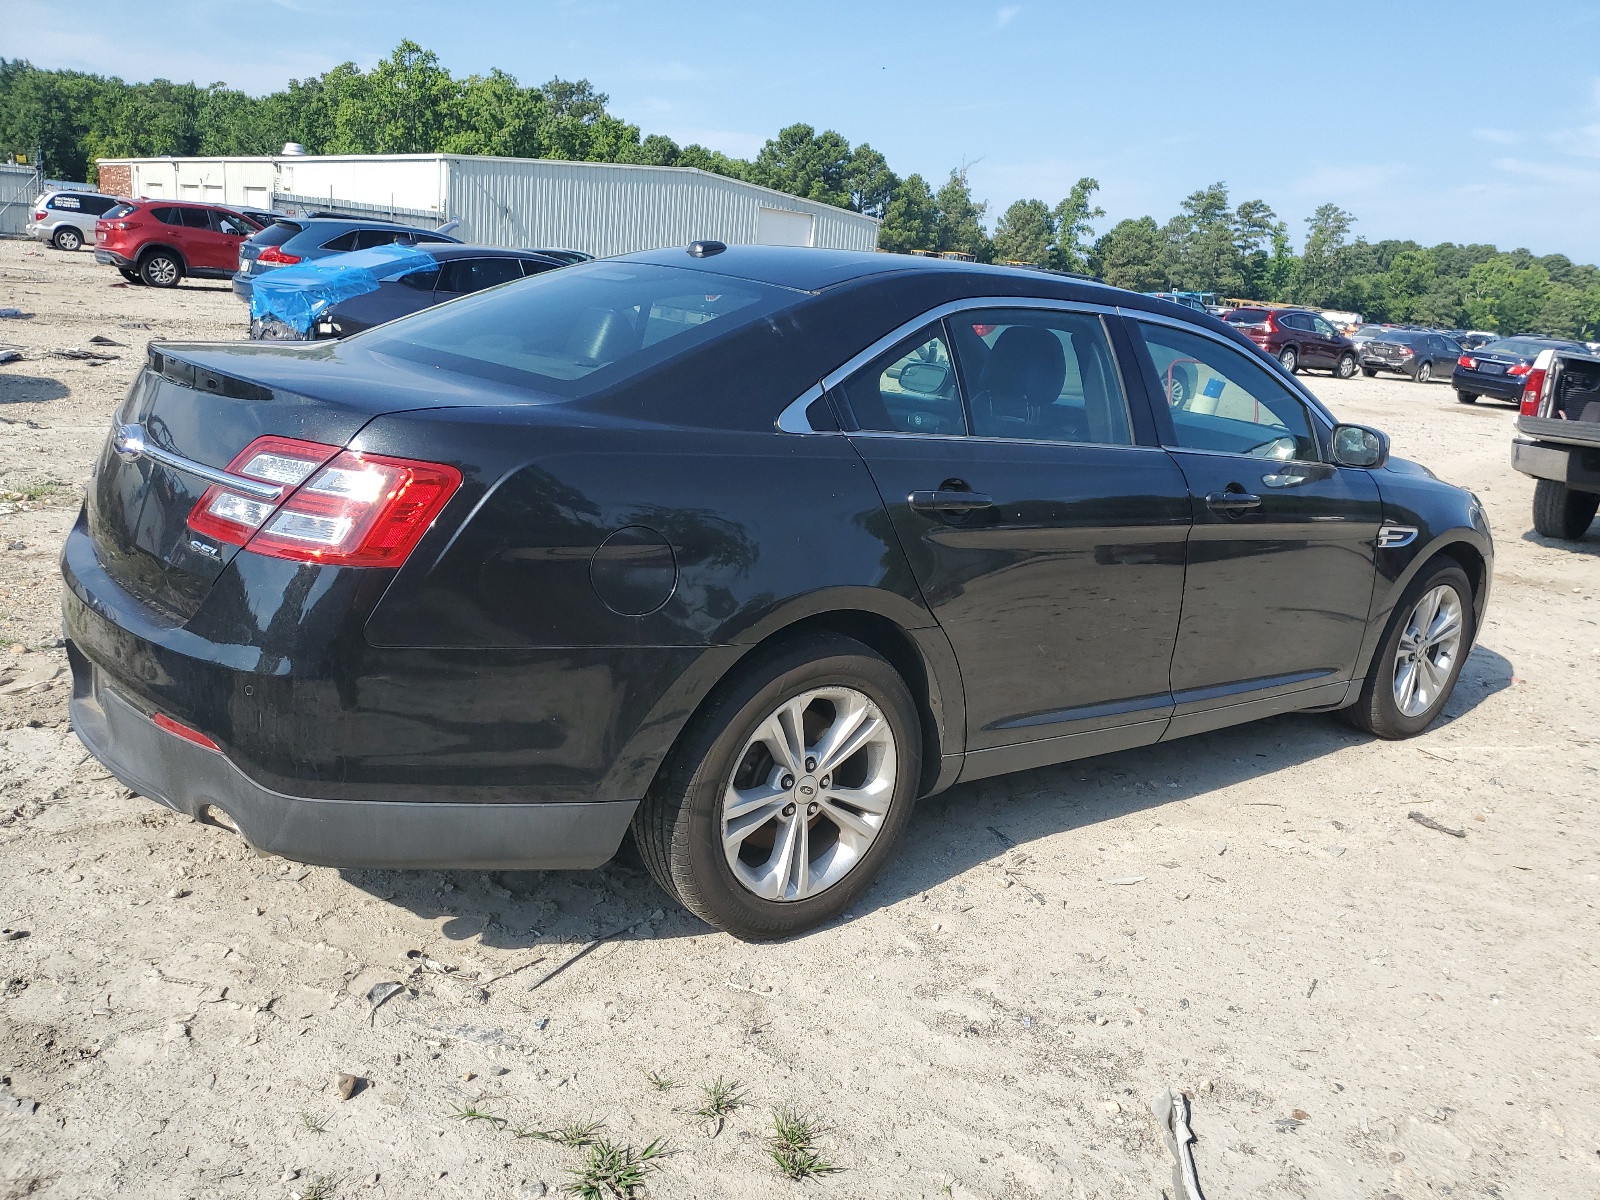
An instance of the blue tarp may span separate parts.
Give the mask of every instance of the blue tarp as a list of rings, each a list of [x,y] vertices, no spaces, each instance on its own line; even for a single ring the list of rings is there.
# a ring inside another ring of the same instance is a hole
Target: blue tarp
[[[340,302],[376,290],[380,283],[421,271],[434,269],[439,263],[430,253],[413,245],[393,244],[331,256],[269,271],[251,281],[251,321],[278,321],[305,336],[319,315]]]

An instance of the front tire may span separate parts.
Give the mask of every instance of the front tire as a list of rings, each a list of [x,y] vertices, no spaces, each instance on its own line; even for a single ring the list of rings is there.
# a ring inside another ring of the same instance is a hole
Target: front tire
[[[1365,377],[1370,379],[1376,377],[1378,373],[1377,368],[1362,367],[1362,373]]]
[[[1357,702],[1340,713],[1353,725],[1383,739],[1406,739],[1425,731],[1445,708],[1476,635],[1471,584],[1462,568],[1452,562],[1441,562],[1421,572],[1403,594],[1373,660]]]
[[[143,285],[143,280],[137,271],[129,268],[118,268],[119,273],[128,283],[139,286]]]
[[[1421,384],[1426,384],[1432,379],[1432,370],[1431,363],[1424,362],[1418,365],[1414,374],[1414,382]]]
[[[1564,540],[1577,540],[1585,535],[1600,508],[1600,495],[1575,491],[1563,483],[1545,479],[1537,479],[1533,505],[1533,519],[1536,532],[1548,538]]]
[[[83,240],[80,231],[70,226],[62,226],[57,228],[52,237],[52,243],[57,249],[68,252],[74,252],[82,248]]]
[[[1297,353],[1294,347],[1285,347],[1280,351],[1278,358],[1285,371],[1292,375],[1298,371],[1298,362]]]
[[[1477,394],[1472,393],[1457,389],[1456,393],[1458,402],[1464,404],[1475,404],[1479,398]]]
[[[1340,379],[1349,379],[1354,376],[1357,366],[1357,360],[1353,354],[1345,354],[1340,357],[1334,371],[1335,376]]]
[[[888,662],[860,641],[819,631],[781,645],[739,670],[685,729],[634,818],[633,832],[647,867],[661,887],[702,920],[743,940],[769,940],[809,929],[842,913],[866,889],[891,854],[918,794],[922,732],[915,703],[904,680]]]
[[[183,267],[174,254],[164,251],[155,251],[146,255],[140,262],[139,273],[142,280],[146,285],[159,288],[175,288],[183,277]]]

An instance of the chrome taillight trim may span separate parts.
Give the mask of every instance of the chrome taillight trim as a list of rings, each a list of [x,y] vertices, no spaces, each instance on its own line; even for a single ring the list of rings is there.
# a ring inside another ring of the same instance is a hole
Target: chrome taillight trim
[[[264,501],[278,501],[285,493],[284,487],[253,480],[205,465],[150,443],[143,426],[136,424],[124,424],[116,426],[111,444],[113,451],[125,462],[133,462],[142,457],[252,498]]]

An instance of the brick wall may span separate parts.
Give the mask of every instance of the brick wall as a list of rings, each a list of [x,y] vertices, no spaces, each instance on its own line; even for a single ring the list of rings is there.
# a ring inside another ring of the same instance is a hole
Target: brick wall
[[[131,166],[127,164],[111,164],[103,163],[99,165],[97,187],[101,193],[116,196],[131,197]]]

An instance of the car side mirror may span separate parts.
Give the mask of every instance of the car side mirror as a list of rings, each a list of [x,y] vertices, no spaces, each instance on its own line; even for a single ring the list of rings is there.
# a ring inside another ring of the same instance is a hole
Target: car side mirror
[[[1386,464],[1390,452],[1390,442],[1388,436],[1380,431],[1365,426],[1350,424],[1338,424],[1332,431],[1332,455],[1335,463],[1342,466],[1367,469],[1378,469]]]
[[[927,362],[913,362],[905,365],[902,369],[898,382],[902,390],[922,395],[935,396],[942,394],[949,382],[949,369],[943,364]]]

